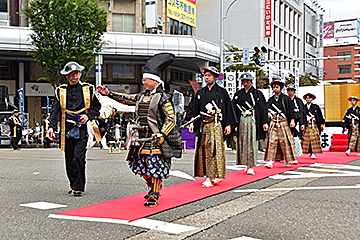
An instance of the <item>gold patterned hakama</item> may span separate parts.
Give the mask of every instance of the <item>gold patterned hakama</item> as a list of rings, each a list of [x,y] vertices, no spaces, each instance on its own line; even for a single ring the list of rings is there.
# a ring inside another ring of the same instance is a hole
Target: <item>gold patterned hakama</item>
[[[194,169],[195,177],[202,177],[206,176],[208,178],[225,178],[226,171],[225,168],[225,147],[222,128],[220,121],[215,128],[215,125],[214,117],[208,118],[204,117],[201,134],[201,137],[199,147],[196,148],[195,157],[195,165]]]

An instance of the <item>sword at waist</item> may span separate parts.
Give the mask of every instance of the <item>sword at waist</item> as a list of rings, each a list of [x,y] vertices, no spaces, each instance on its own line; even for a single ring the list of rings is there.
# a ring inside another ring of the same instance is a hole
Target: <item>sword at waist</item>
[[[276,110],[277,114],[281,115],[283,118],[286,118],[285,114],[274,104],[272,104],[272,107]]]

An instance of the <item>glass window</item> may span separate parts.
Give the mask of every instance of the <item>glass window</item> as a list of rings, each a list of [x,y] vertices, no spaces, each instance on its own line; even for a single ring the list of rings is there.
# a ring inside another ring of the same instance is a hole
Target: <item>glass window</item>
[[[349,65],[338,65],[338,74],[342,74],[351,73],[351,64]]]
[[[170,34],[174,34],[174,20],[170,19]]]
[[[174,34],[177,35],[179,34],[179,22],[178,21],[174,21]]]
[[[338,54],[336,55],[341,56],[349,56],[345,58],[338,58],[338,61],[351,61],[351,52],[338,52]]]
[[[0,0],[0,12],[8,12],[7,5],[7,0]]]
[[[188,34],[188,35],[192,35],[192,28],[189,24],[187,27],[188,27],[188,32],[187,30]]]
[[[113,32],[135,32],[135,15],[125,14],[119,14],[113,13],[112,18],[113,16],[112,23],[112,28]]]

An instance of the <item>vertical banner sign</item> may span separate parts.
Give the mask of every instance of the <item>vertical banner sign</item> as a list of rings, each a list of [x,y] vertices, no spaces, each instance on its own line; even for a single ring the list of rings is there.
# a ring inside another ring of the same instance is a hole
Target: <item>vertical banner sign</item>
[[[249,65],[249,48],[244,48],[243,51],[243,65]]]
[[[294,83],[295,87],[295,89],[298,91],[295,91],[295,95],[298,96],[299,86],[299,69],[298,67],[294,67],[293,69],[295,84]]]
[[[225,88],[227,91],[231,99],[232,99],[234,95],[236,92],[236,72],[225,72],[226,79],[225,82]]]
[[[47,114],[49,114],[49,97],[47,97]]]
[[[272,8],[272,0],[265,0],[265,25],[264,23],[265,29],[265,37],[271,37],[272,33],[271,26]]]
[[[196,0],[168,0],[167,3],[167,17],[178,21],[185,24],[189,25],[193,27],[196,27]]]
[[[319,17],[319,47],[322,48],[323,46],[323,35],[324,25],[323,18],[323,14],[320,14]]]
[[[18,90],[19,99],[21,108],[21,112],[24,113],[24,99],[23,92],[23,88],[22,88]],[[25,117],[23,113],[22,116],[22,123],[25,124]]]

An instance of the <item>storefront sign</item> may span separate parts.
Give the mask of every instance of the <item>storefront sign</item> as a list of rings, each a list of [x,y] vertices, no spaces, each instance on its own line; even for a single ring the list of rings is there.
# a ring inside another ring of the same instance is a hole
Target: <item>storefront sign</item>
[[[88,73],[86,77],[89,78],[95,78],[96,74],[95,67],[93,66]],[[101,72],[102,78],[108,78],[106,77],[107,75],[107,69],[106,64],[103,64],[101,68]]]
[[[49,83],[25,83],[25,96],[54,96],[54,90],[53,86]]]
[[[168,0],[167,3],[167,17],[178,21],[185,24],[189,25],[193,27],[196,27],[196,0]]]
[[[126,84],[120,84],[122,85],[116,84],[106,84],[106,88],[107,86],[110,90],[120,93],[125,93],[130,94],[130,85]]]
[[[325,46],[340,44],[346,43],[348,42],[351,44],[357,44],[358,41],[357,41],[360,37],[360,24],[358,20],[354,19],[355,20],[342,21],[330,22],[324,23],[323,31],[324,43]]]
[[[272,8],[272,1],[270,0],[265,0],[265,37],[271,37],[272,33],[271,26]]]
[[[113,64],[113,68],[112,75],[113,78],[131,78],[131,79],[135,78],[135,69],[134,65],[130,64]]]

